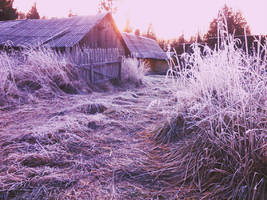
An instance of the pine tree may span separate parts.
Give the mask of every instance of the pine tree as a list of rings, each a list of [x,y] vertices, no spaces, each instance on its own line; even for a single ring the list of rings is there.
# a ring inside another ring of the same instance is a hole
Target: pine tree
[[[72,10],[70,8],[68,16],[69,18],[72,17],[76,16],[77,15],[73,14]]]
[[[136,29],[135,31],[135,35],[138,36],[140,36],[140,29]]]
[[[147,33],[142,36],[144,36],[149,38],[155,40],[157,39],[156,35],[154,31],[152,23],[150,23],[147,30]]]
[[[130,21],[128,18],[126,21],[125,29],[124,27],[123,32],[130,33],[133,31],[130,25]]]
[[[169,45],[170,47],[169,42],[168,40],[160,39],[157,41],[159,45],[161,48],[162,49],[165,51],[169,50],[168,49],[168,47]]]
[[[15,9],[13,8],[13,4],[14,0],[0,0],[0,21],[11,20],[17,19],[18,16],[17,9]]]
[[[117,8],[114,4],[114,0],[99,0],[99,4],[98,11],[99,13],[106,12],[112,12],[110,13],[115,14],[117,10]]]
[[[226,29],[222,26],[226,25],[228,33],[233,35],[244,35],[244,30],[246,30],[246,34],[249,35],[250,33],[250,29],[245,18],[243,17],[241,12],[240,11],[236,12],[234,12],[232,8],[230,8],[226,5],[219,11],[218,16],[218,17],[213,20],[210,24],[209,30],[205,36],[205,40],[206,39],[214,37],[218,37],[217,33],[218,29],[218,25],[220,30],[221,29],[225,30]]]
[[[26,18],[29,19],[40,19],[40,16],[37,10],[36,3],[34,3],[34,4],[29,12],[27,13]]]
[[[184,36],[184,32],[182,35],[181,34],[177,40],[178,45],[186,43],[185,37]]]
[[[26,18],[26,14],[23,12],[18,12],[18,16],[17,19],[25,19]]]

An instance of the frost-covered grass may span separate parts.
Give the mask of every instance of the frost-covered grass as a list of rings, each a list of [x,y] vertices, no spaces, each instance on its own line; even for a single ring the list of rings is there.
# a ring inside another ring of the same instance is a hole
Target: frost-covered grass
[[[49,96],[55,96],[60,95],[63,91],[69,93],[75,93],[77,88],[77,74],[74,68],[64,56],[57,54],[51,50],[47,49],[26,49],[21,52],[12,52],[7,53],[3,51],[0,54],[0,106],[8,105],[13,103],[18,104],[36,100],[38,98],[46,98]]]
[[[144,76],[146,72],[147,71],[145,66],[143,62],[139,62],[138,59],[134,58],[127,58],[123,60],[122,65],[121,73],[122,81],[129,81],[138,84],[142,84],[144,77]]]
[[[88,84],[80,75],[77,68],[72,64],[71,55],[58,53],[50,49],[42,48],[36,49],[30,48],[26,48],[22,51],[13,51],[8,53],[5,51],[0,51],[0,106],[19,105],[28,102],[33,102],[41,98],[54,97],[66,93],[74,94],[83,93],[89,93],[93,90],[100,91],[105,90],[104,86],[109,87],[110,83],[109,82],[99,85]],[[136,59],[127,58],[122,61],[122,82],[120,86],[124,87],[125,83],[130,82],[138,85],[142,84],[145,72],[145,66]],[[106,58],[113,59],[118,55],[116,49],[95,49],[88,51],[88,56],[94,56],[95,53],[100,59],[105,60]],[[77,54],[84,54],[81,49],[78,49]]]
[[[267,195],[267,131],[267,60],[262,55],[266,54],[266,47],[262,48],[265,52],[257,52],[251,56],[236,47],[236,41],[229,34],[220,45],[219,50],[212,50],[206,47],[202,54],[198,44],[194,44],[194,51],[192,55],[184,54],[185,65],[170,69],[169,74],[173,80],[171,87],[177,102],[176,109],[177,117],[171,122],[158,131],[153,136],[154,141],[163,149],[159,152],[150,152],[156,157],[153,171],[159,170],[157,178],[166,180],[174,186],[189,188],[193,196],[197,194],[196,198],[211,199],[265,199]]]

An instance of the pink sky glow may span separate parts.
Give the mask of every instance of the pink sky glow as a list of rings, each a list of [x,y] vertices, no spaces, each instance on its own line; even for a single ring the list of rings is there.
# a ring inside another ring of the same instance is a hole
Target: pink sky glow
[[[206,33],[207,30],[212,19],[216,17],[218,11],[225,3],[235,10],[240,10],[247,21],[253,34],[267,34],[267,14],[266,10],[267,6],[267,0],[186,0],[116,0],[116,4],[118,8],[118,12],[114,16],[116,23],[120,30],[122,30],[126,23],[126,19],[130,19],[130,24],[133,29],[139,28],[141,31],[145,31],[150,23],[152,23],[157,36],[166,39],[176,38],[182,34],[184,34],[187,38],[198,33],[196,32]],[[83,15],[97,14],[97,10],[98,0],[15,0],[14,5],[19,11],[28,12],[35,1],[37,4],[37,8],[41,16],[54,17],[66,17],[71,9],[74,14]]]

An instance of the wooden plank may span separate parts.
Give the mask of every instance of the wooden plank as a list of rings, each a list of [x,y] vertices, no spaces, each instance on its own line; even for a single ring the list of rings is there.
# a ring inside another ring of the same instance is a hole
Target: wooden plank
[[[85,50],[79,53],[74,57],[78,58],[78,62],[75,62],[79,65],[75,67],[80,68],[81,74],[81,78],[85,79],[87,82],[92,83],[100,82],[108,80],[118,78],[116,79],[121,79],[121,61],[123,61],[119,58],[118,60],[119,50],[117,49],[83,49]]]
[[[122,58],[120,58],[120,61],[118,65],[118,80],[121,80],[121,73],[122,69],[121,71],[122,63]]]
[[[91,65],[95,66],[108,65],[121,63],[117,60],[116,61],[112,61],[102,62],[97,63],[83,64],[79,65],[78,67],[87,68],[85,67],[90,67]]]
[[[92,66],[90,66],[90,75],[91,83],[94,83],[94,67]]]

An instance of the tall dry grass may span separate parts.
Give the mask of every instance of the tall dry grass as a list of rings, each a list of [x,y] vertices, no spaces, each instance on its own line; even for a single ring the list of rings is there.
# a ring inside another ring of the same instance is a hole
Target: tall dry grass
[[[30,101],[34,101],[39,98],[46,98],[49,96],[54,96],[62,94],[62,92],[71,93],[77,93],[77,73],[75,69],[63,55],[58,54],[51,50],[47,49],[33,49],[29,48],[24,50],[21,52],[0,52],[0,106],[23,103]]]
[[[250,56],[236,45],[238,41],[229,35],[225,35],[217,50],[212,50],[205,46],[205,52],[201,52],[198,44],[194,44],[194,53],[190,55],[184,54],[185,65],[170,69],[168,77],[173,79],[172,90],[177,102],[175,110],[178,114],[171,122],[155,132],[152,138],[158,148],[150,151],[150,162],[154,163],[147,166],[156,179],[167,181],[171,188],[177,187],[190,189],[187,195],[200,199],[257,199],[264,200],[267,196],[267,91],[267,74],[266,47]],[[173,192],[178,196],[182,191]]]
[[[64,93],[75,94],[85,94],[90,93],[93,91],[105,91],[111,89],[111,84],[108,82],[104,84],[95,85],[88,83],[81,75],[78,68],[72,63],[79,63],[81,57],[84,62],[91,60],[97,62],[117,59],[118,55],[118,49],[90,49],[84,50],[80,49],[76,49],[75,53],[67,52],[64,54],[45,48],[36,49],[28,47],[21,51],[13,51],[9,52],[3,51],[0,52],[0,107],[3,106],[17,105],[29,102],[33,102],[43,98],[55,97]],[[133,83],[138,86],[142,84],[145,72],[145,66],[136,59],[132,59],[128,58],[123,60],[122,65],[122,83],[120,86],[124,87],[127,82]]]
[[[122,81],[128,81],[134,83],[138,85],[142,84],[144,79],[145,73],[147,72],[147,68],[146,68],[144,63],[135,58],[124,58],[122,62],[122,66],[121,73]]]

